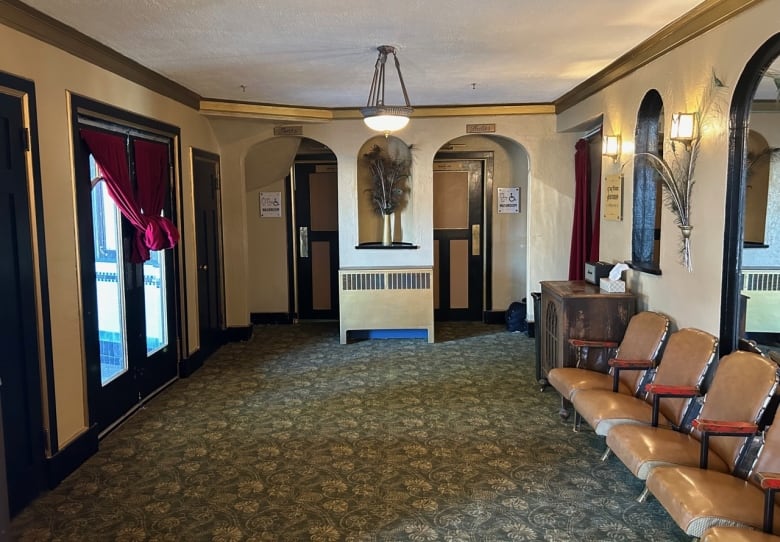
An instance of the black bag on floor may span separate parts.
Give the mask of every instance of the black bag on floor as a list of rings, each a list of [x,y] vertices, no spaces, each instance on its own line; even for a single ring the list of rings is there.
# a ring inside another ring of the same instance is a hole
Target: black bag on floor
[[[519,302],[512,302],[509,306],[505,313],[505,318],[507,330],[511,332],[519,332],[526,331],[527,327],[526,314],[526,298]]]

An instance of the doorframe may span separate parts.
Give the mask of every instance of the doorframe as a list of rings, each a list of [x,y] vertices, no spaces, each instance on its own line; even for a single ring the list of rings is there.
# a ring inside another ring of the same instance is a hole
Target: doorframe
[[[767,40],[753,55],[745,66],[736,85],[730,109],[729,141],[724,230],[720,322],[720,353],[726,354],[738,348],[740,309],[740,290],[744,228],[744,206],[747,177],[744,165],[746,160],[750,113],[753,100],[764,70],[772,61],[780,55],[780,32]]]
[[[180,233],[180,240],[185,238],[182,215],[183,199],[181,180],[181,135],[178,127],[102,103],[80,95],[68,93],[74,156],[82,150],[79,133],[80,125],[79,116],[91,117],[99,121],[114,125],[117,133],[129,134],[142,132],[170,138],[172,177],[171,217]],[[177,366],[181,363],[185,345],[188,345],[186,303],[182,294],[186,279],[183,241],[172,248],[173,279],[172,283],[174,304],[173,329],[169,330],[171,344],[175,345]],[[81,311],[83,348],[85,358],[87,406],[88,417],[86,423],[93,431],[97,426],[92,420],[92,414],[97,407],[96,391],[101,390],[100,371],[87,363],[99,360],[99,353],[95,352],[96,341],[87,340],[88,331],[83,323],[85,317],[83,305]],[[79,299],[83,299],[87,282],[84,276],[85,270],[82,262],[81,237],[87,235],[92,235],[91,231],[83,231],[77,215],[75,225],[77,241],[76,248],[80,275],[78,285]],[[176,377],[150,393],[106,428],[101,428],[100,436],[104,436],[176,379]],[[74,169],[73,192],[78,199],[78,172]]]
[[[35,314],[38,372],[39,380],[36,393],[31,394],[36,401],[33,422],[39,426],[30,429],[41,435],[40,466],[42,479],[51,478],[47,463],[53,455],[59,452],[55,393],[53,377],[54,371],[53,362],[48,272],[47,268],[43,202],[35,85],[33,81],[0,72],[0,93],[20,98],[21,106],[22,124],[27,134],[25,156],[29,219],[31,230],[30,234],[34,291],[36,298]],[[5,461],[4,454],[0,460]]]
[[[191,147],[190,161],[193,183],[195,178],[194,163],[196,159],[211,161],[216,164],[218,186],[216,192],[218,215],[218,230],[217,234],[219,271],[219,295],[220,325],[223,335],[223,341],[226,340],[226,300],[225,285],[224,256],[224,238],[221,181],[221,158],[218,154],[197,148]],[[203,345],[200,341],[200,331],[199,333],[199,349],[193,353],[189,353],[189,342],[187,342],[187,351],[181,351],[180,376],[189,376],[202,365],[205,360],[212,352],[203,352]],[[183,311],[187,312],[187,296],[183,296]],[[197,261],[198,240],[196,235],[194,248]],[[193,206],[195,203],[195,190],[193,185]],[[197,235],[197,225],[194,231]],[[199,279],[199,273],[195,275]]]
[[[492,227],[493,219],[492,215],[493,193],[494,151],[457,151],[439,150],[434,156],[433,162],[440,160],[479,160],[484,162],[482,183],[483,187],[482,207],[483,219],[482,223],[483,235],[481,240],[482,246],[483,289],[482,310],[482,320],[487,322],[492,311],[492,256],[493,252],[492,233]]]
[[[335,153],[303,154],[296,154],[290,167],[290,172],[288,176],[289,182],[285,183],[286,187],[287,203],[286,209],[288,218],[287,223],[288,251],[288,292],[289,314],[292,322],[298,321],[300,314],[299,306],[298,279],[299,272],[297,260],[298,248],[298,240],[295,235],[298,219],[295,211],[296,205],[295,186],[296,182],[295,175],[295,164],[300,163],[332,163],[336,165],[337,171],[339,163]]]

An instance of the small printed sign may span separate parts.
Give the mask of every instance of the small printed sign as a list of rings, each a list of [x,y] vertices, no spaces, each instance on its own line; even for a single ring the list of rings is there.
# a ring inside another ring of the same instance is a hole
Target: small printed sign
[[[498,213],[504,214],[507,213],[520,213],[520,187],[500,187],[497,189],[498,195]]]
[[[260,208],[260,217],[264,218],[271,217],[280,218],[282,215],[281,211],[282,207],[282,196],[281,192],[260,192],[259,200]]]
[[[299,136],[303,135],[303,126],[299,125],[286,125],[284,126],[278,126],[274,127],[274,136]]]
[[[622,194],[623,176],[620,174],[614,174],[605,176],[604,185],[605,198],[603,218],[606,220],[622,221]]]
[[[466,132],[471,134],[490,133],[496,133],[496,124],[492,123],[486,123],[482,124],[466,124]]]

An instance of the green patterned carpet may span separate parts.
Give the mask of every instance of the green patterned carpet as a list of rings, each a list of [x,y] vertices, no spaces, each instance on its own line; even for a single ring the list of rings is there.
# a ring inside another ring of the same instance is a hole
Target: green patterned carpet
[[[259,326],[250,342],[225,345],[194,376],[176,382],[100,443],[100,451],[58,487],[40,498],[13,520],[12,532],[18,541],[445,541],[661,541],[688,540],[653,499],[642,505],[634,500],[644,487],[614,458],[602,463],[603,441],[587,429],[575,434],[558,419],[558,394],[551,388],[541,394],[534,380],[534,341],[523,334],[506,332],[503,327],[464,323],[437,325],[436,345],[419,340],[376,340],[339,345],[337,325]]]

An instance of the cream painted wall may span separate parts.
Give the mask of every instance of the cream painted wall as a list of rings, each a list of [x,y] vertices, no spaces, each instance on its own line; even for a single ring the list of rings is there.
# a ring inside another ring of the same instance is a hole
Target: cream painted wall
[[[35,83],[46,247],[45,262],[48,271],[53,365],[52,379],[57,400],[56,406],[58,443],[61,447],[80,434],[87,426],[86,397],[77,251],[72,148],[69,143],[71,131],[68,103],[68,91],[177,126],[181,128],[181,178],[184,202],[182,230],[186,256],[187,300],[190,344],[184,347],[189,351],[197,347],[198,334],[196,265],[195,260],[192,176],[188,149],[192,146],[217,153],[218,147],[207,122],[193,110],[14,30],[0,24],[0,69],[13,75],[31,80]]]
[[[288,220],[285,190],[285,178],[288,174],[300,142],[299,138],[279,137],[259,143],[250,149],[245,162],[245,172],[247,183],[247,197],[246,201],[248,261],[249,270],[247,296],[249,303],[249,313],[288,313],[288,264],[287,259],[288,249],[286,224]],[[260,217],[259,206],[259,196],[261,192],[280,192],[282,196],[282,214],[281,218]]]
[[[734,87],[747,61],[760,46],[780,29],[780,0],[767,0],[665,55],[558,116],[558,128],[563,130],[580,124],[603,113],[605,134],[621,134],[623,138],[622,166],[604,160],[602,174],[617,173],[621,167],[625,175],[624,192],[624,220],[620,222],[601,221],[601,259],[608,261],[623,261],[631,258],[631,204],[633,196],[632,181],[632,153],[637,111],[642,98],[649,89],[656,88],[663,97],[667,134],[671,112],[695,110],[714,72],[729,87],[718,99],[720,114],[716,112],[708,119],[709,128],[704,134],[696,171],[692,199],[692,236],[693,272],[688,273],[678,261],[679,235],[669,211],[665,208],[662,215],[660,264],[663,274],[659,276],[627,271],[629,287],[641,296],[640,306],[668,313],[679,327],[696,327],[717,335],[719,324],[728,146],[728,112]]]
[[[412,167],[413,189],[404,216],[404,240],[419,245],[420,249],[387,251],[353,248],[359,243],[357,168],[361,145],[375,135],[359,120],[342,120],[303,126],[303,135],[328,146],[338,158],[339,188],[340,267],[345,268],[391,266],[431,266],[433,262],[432,217],[432,164],[435,153],[448,141],[464,135],[467,123],[495,123],[497,128],[495,144],[512,162],[512,178],[507,177],[499,183],[525,183],[523,212],[519,217],[500,217],[495,221],[502,243],[494,248],[494,302],[496,310],[505,308],[509,301],[529,296],[530,291],[539,290],[539,280],[563,279],[567,277],[574,189],[573,172],[573,147],[579,134],[556,134],[554,115],[462,117],[436,119],[416,118],[396,136],[412,147]],[[251,311],[248,298],[257,299],[254,293],[247,295],[254,286],[262,287],[255,277],[250,278],[249,248],[253,234],[247,234],[251,204],[247,203],[247,157],[255,145],[273,138],[272,124],[262,121],[225,119],[211,121],[221,145],[223,178],[223,204],[226,209],[240,209],[241,213],[226,213],[224,224],[226,241],[226,278],[228,325],[246,325]],[[268,300],[259,312],[275,312],[274,305]],[[525,225],[515,229],[506,226],[516,223],[518,218]],[[510,250],[503,242],[517,244]]]

